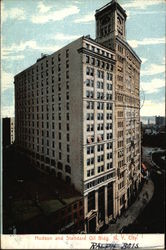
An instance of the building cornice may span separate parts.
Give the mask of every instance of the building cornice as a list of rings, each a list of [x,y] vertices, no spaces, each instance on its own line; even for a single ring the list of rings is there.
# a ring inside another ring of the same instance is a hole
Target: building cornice
[[[99,54],[89,50],[83,47],[77,50],[79,52],[77,53],[82,53],[86,54],[90,56],[92,56],[101,60],[103,60],[107,62],[111,63],[115,65],[115,60],[107,57],[105,56],[99,55]]]
[[[116,10],[117,9],[122,13],[125,18],[126,21],[127,16],[126,12],[119,4],[116,0],[112,0],[112,1],[99,9],[96,10],[95,18],[96,16],[96,18],[100,15],[104,13],[106,12],[104,11],[112,11],[112,12]]]

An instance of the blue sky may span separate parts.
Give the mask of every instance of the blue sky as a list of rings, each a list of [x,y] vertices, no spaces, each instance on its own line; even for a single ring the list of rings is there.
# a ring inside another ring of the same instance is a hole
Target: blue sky
[[[95,20],[94,16],[95,10],[110,2],[107,0],[65,0],[61,1],[57,0],[2,0],[2,55],[1,74],[2,116],[14,116],[14,93],[13,76],[24,69],[35,63],[37,58],[43,53],[51,54],[68,43],[83,35],[90,34],[92,38],[95,38]],[[164,115],[165,99],[165,19],[166,9],[164,0],[119,0],[119,2],[126,11],[128,16],[126,25],[127,29],[127,40],[142,60],[141,75],[141,95],[144,99],[141,111],[141,115]]]

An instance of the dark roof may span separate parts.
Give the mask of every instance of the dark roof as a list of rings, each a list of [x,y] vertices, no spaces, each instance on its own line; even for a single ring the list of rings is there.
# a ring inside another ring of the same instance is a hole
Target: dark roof
[[[119,4],[116,0],[112,0],[112,1],[105,5],[99,9],[96,10],[96,14],[95,15],[96,17],[101,14],[105,12],[106,10],[110,10],[114,11],[115,9],[119,9],[126,19],[127,17],[126,11],[119,5]]]

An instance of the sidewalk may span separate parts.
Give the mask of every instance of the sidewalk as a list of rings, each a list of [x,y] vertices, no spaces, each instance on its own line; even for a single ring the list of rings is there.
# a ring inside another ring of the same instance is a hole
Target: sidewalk
[[[148,204],[152,197],[154,192],[154,185],[152,181],[150,180],[149,179],[148,183],[144,183],[143,187],[141,191],[138,196],[137,200],[132,204],[120,218],[118,218],[115,224],[110,224],[108,229],[103,232],[105,233],[119,233],[122,228],[127,226],[135,221],[136,219],[146,206]]]

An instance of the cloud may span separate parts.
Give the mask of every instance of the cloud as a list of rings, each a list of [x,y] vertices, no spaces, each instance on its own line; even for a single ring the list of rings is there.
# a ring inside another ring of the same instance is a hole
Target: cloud
[[[42,24],[52,21],[58,21],[62,20],[67,17],[75,14],[78,14],[80,10],[79,9],[77,6],[69,6],[71,7],[67,7],[60,10],[54,11],[49,11],[46,16],[45,13],[43,13],[35,15],[32,16],[31,21],[36,24]]]
[[[141,75],[144,76],[150,76],[163,73],[165,72],[165,65],[163,64],[150,64],[145,70],[141,70]]]
[[[5,54],[7,55],[3,54],[2,59],[5,60],[10,60],[14,61],[18,60],[22,60],[26,57],[23,55],[11,55]]]
[[[143,65],[146,61],[147,62],[148,59],[146,58],[141,58],[142,63]]]
[[[127,3],[125,3],[123,4],[122,2],[122,7],[125,9],[143,9],[143,10],[149,7],[149,6],[156,5],[163,3],[163,0],[146,0],[148,1],[142,0],[133,0]]]
[[[80,35],[74,35],[59,33],[54,34],[56,35],[51,36],[51,38],[58,41],[58,40],[63,41],[74,40],[82,36]]]
[[[37,50],[39,50],[43,52],[54,52],[58,50],[62,46],[54,45],[40,45],[34,40],[31,40],[27,41],[22,41],[18,44],[13,44],[8,47],[2,47],[2,57],[5,57],[13,55],[13,53],[18,53],[24,51],[28,49]]]
[[[137,46],[154,45],[161,44],[165,44],[165,37],[161,37],[163,38],[145,38],[142,40],[129,40],[128,43],[134,48],[139,47]]]
[[[88,14],[80,18],[74,20],[74,23],[88,23],[94,21],[94,13],[90,13],[92,14]]]
[[[14,106],[2,106],[1,113],[1,115],[3,118],[8,117],[14,117]]]
[[[14,19],[19,20],[21,21],[26,19],[25,13],[24,9],[20,8],[13,8],[6,10],[4,9],[4,5],[2,5],[2,12],[1,19],[2,17],[2,22],[4,22],[8,19]]]
[[[140,111],[142,117],[143,116],[154,116],[156,115],[165,116],[165,105],[164,101],[162,102],[155,102],[151,100],[145,100],[145,101]]]
[[[2,81],[0,82],[2,82],[1,86],[1,90],[2,92],[10,88],[13,88],[14,77],[13,74],[10,73],[2,70],[1,73]]]
[[[39,2],[37,7],[39,11],[39,13],[47,13],[52,7],[44,4],[43,2]]]
[[[164,79],[160,79],[157,78],[153,79],[149,82],[141,82],[141,86],[144,92],[146,92],[148,94],[152,93],[156,93],[161,89],[159,88],[165,87],[165,83]]]

